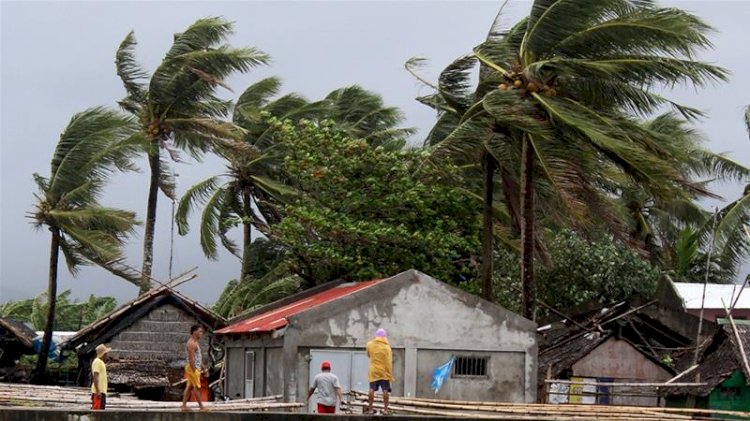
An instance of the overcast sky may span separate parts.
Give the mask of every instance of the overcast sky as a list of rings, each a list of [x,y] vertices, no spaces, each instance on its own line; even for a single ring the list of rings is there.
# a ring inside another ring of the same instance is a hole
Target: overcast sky
[[[22,2],[0,1],[1,27],[0,144],[0,302],[33,296],[46,289],[50,233],[33,229],[25,215],[34,204],[32,172],[48,176],[50,158],[60,134],[73,114],[96,105],[113,106],[125,94],[113,66],[115,49],[132,28],[138,41],[138,59],[149,71],[154,69],[172,42],[172,35],[203,16],[222,16],[236,23],[236,32],[230,41],[233,46],[254,46],[273,56],[272,65],[228,80],[235,92],[223,95],[235,99],[250,83],[273,74],[283,79],[285,92],[299,92],[312,101],[339,87],[357,84],[381,94],[388,105],[400,107],[407,117],[406,125],[420,129],[413,141],[418,142],[434,122],[434,112],[413,100],[425,92],[403,68],[403,63],[412,56],[425,56],[432,61],[427,71],[433,75],[453,59],[467,52],[484,38],[501,2],[497,1],[424,2],[283,2],[236,1],[232,2]],[[731,70],[731,82],[699,91],[676,88],[671,97],[707,111],[708,117],[698,124],[714,151],[727,153],[744,164],[750,164],[750,144],[742,122],[743,107],[750,102],[750,47],[746,16],[750,16],[750,2],[685,1],[668,4],[692,10],[719,30],[712,38],[716,47],[701,58]],[[206,305],[214,302],[228,280],[237,277],[239,261],[224,252],[217,263],[204,259],[194,230],[189,236],[175,238],[174,274],[198,265],[199,277],[181,289]],[[60,290],[71,288],[75,296],[113,295],[121,302],[136,296],[136,288],[98,268],[83,269],[75,279],[67,272],[61,260]],[[135,210],[141,219],[145,213],[147,181],[146,173],[118,175],[102,201],[105,205]],[[154,276],[167,280],[170,236],[170,202],[161,195],[157,221]],[[221,161],[208,158],[202,163],[177,164],[179,193],[199,180],[224,170]],[[530,2],[512,0],[504,11],[505,23],[512,24],[530,8]],[[141,268],[141,236],[133,239],[127,249],[130,265]],[[741,186],[716,186],[716,190],[728,200],[741,193]]]

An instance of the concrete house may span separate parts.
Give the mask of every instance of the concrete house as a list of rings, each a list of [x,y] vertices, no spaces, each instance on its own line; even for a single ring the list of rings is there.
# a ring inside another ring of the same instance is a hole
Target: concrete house
[[[393,351],[394,376],[393,393],[397,396],[427,397],[505,402],[533,402],[536,398],[536,323],[412,269],[390,278],[356,283],[329,283],[266,306],[215,332],[225,347],[226,369],[225,392],[232,398],[282,394],[287,402],[303,402],[312,378],[324,360],[332,361],[333,372],[339,376],[344,390],[366,391],[368,363],[365,346],[379,326],[386,329]],[[433,370],[453,357],[457,357],[453,372],[436,396],[431,389]]]

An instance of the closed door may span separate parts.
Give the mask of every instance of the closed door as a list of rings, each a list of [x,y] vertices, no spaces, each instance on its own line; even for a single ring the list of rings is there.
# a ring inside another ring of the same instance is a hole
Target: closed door
[[[343,393],[347,393],[350,389],[351,381],[351,371],[352,351],[326,350],[311,350],[311,356],[309,370],[309,387],[311,387],[315,376],[321,372],[321,365],[323,361],[329,361],[331,364],[331,372],[337,376],[341,385]],[[315,412],[317,401],[317,393],[311,397],[308,407],[308,412]]]

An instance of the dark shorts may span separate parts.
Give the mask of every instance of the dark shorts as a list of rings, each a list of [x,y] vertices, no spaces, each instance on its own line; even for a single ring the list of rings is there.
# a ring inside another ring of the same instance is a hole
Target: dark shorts
[[[336,409],[336,406],[331,406],[325,405],[318,403],[317,406],[317,413],[322,414],[334,414]]]
[[[391,386],[389,381],[387,380],[376,380],[378,381],[370,382],[369,385],[369,389],[374,391],[378,391],[378,389],[380,389],[384,392],[391,392]]]
[[[92,409],[95,410],[104,410],[106,407],[106,394],[101,394],[97,395],[93,393],[91,394],[92,402]]]

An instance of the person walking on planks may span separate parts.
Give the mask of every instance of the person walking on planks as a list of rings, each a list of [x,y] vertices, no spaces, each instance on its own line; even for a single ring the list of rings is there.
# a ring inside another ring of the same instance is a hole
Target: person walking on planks
[[[187,401],[191,396],[198,403],[200,410],[205,410],[200,395],[202,367],[202,357],[200,347],[200,341],[204,333],[204,329],[198,325],[193,325],[190,330],[191,335],[186,344],[187,362],[185,369],[186,386],[183,395],[181,410],[187,412]]]
[[[367,343],[366,349],[370,364],[369,365],[368,379],[369,383],[368,404],[368,413],[374,413],[373,409],[374,393],[380,388],[383,393],[384,408],[383,413],[388,415],[389,395],[391,391],[391,382],[394,380],[392,368],[392,352],[385,329],[379,327],[375,334],[376,337]]]
[[[105,361],[110,350],[112,349],[103,344],[99,344],[95,349],[96,357],[93,361],[91,367],[92,379],[91,392],[92,394],[92,410],[104,410],[106,407],[106,397],[108,385],[107,371]]]
[[[327,361],[323,361],[321,365],[321,372],[314,377],[313,383],[307,395],[308,402],[317,389],[318,394],[317,405],[317,414],[335,414],[337,401],[342,403],[343,397],[341,386],[338,378],[335,374],[331,373],[331,363]]]

